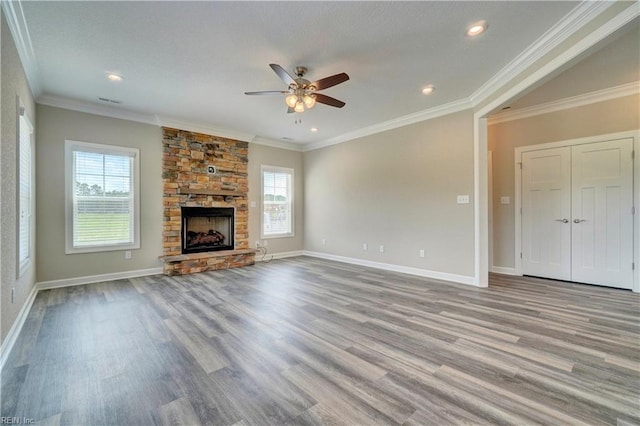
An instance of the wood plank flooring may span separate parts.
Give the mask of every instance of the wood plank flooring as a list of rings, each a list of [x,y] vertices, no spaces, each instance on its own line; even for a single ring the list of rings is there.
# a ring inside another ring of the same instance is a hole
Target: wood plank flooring
[[[154,276],[39,292],[22,332],[2,374],[1,416],[33,419],[40,424],[100,425],[202,424],[231,425],[513,424],[517,425],[640,424],[640,296],[626,291],[528,278],[493,276],[488,290],[300,256],[238,269],[176,277]]]

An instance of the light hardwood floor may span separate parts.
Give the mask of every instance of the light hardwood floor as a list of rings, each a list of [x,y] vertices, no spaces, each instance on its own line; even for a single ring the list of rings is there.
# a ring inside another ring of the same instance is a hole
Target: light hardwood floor
[[[122,425],[173,424],[257,425],[304,424],[517,424],[640,424],[640,297],[632,292],[529,278],[493,276],[488,290],[300,256],[237,269],[178,277],[155,276],[44,291],[39,293],[2,375],[2,415],[38,420],[42,424]]]

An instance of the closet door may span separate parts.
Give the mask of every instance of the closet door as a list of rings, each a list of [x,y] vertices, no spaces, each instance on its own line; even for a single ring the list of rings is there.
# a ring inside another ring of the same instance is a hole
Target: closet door
[[[571,281],[589,283],[631,289],[633,280],[632,262],[633,240],[633,220],[632,209],[633,203],[632,186],[633,178],[632,139],[626,139],[572,146],[572,264]]]
[[[524,275],[530,275],[565,280],[571,280],[571,147],[526,152],[522,154],[522,266]]]

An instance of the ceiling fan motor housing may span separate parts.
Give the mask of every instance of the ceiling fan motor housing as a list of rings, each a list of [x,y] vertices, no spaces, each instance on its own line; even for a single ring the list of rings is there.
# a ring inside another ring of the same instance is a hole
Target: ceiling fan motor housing
[[[349,80],[349,76],[345,73],[338,74],[312,82],[302,77],[307,73],[307,68],[302,66],[295,67],[295,73],[298,78],[294,78],[283,68],[277,64],[270,64],[270,66],[283,81],[288,84],[288,91],[280,91],[244,92],[248,95],[273,94],[285,94],[285,102],[288,107],[287,112],[303,112],[305,108],[310,109],[318,102],[338,108],[341,108],[346,104],[339,100],[317,92],[316,91],[328,88]]]

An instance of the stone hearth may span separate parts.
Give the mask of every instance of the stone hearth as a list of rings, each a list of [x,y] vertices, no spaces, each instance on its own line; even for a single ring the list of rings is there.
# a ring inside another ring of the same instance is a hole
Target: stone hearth
[[[163,227],[163,270],[166,275],[178,275],[252,265],[255,261],[255,250],[249,248],[248,229],[248,142],[240,141],[176,129],[163,127],[163,206],[164,210]],[[182,250],[181,229],[181,207],[221,207],[234,208],[235,214],[234,248],[230,250],[183,254]]]

